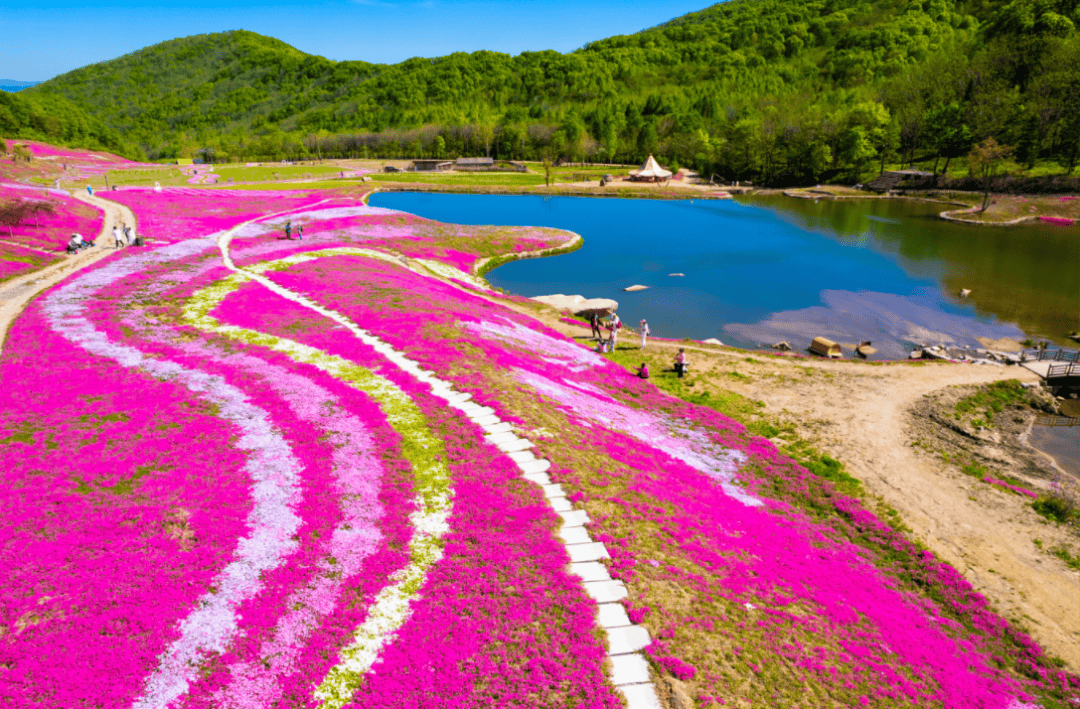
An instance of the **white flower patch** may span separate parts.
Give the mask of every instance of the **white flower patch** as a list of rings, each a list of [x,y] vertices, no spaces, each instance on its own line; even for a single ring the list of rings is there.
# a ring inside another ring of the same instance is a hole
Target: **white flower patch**
[[[464,323],[463,327],[472,332],[486,338],[500,341],[541,355],[548,362],[562,366],[569,366],[572,370],[579,371],[589,367],[603,366],[607,361],[597,354],[566,341],[558,339],[506,319],[499,318],[504,324],[488,321]]]
[[[489,293],[494,292],[484,280],[455,267],[440,261],[428,259],[413,259],[435,274],[443,278],[457,280]]]
[[[516,368],[513,373],[517,379],[566,407],[577,415],[628,434],[649,445],[662,451],[700,471],[716,481],[727,495],[748,506],[761,506],[761,501],[746,493],[735,481],[736,470],[746,459],[742,452],[725,448],[710,441],[708,437],[686,424],[659,413],[653,414],[630,408],[604,395],[587,394],[575,388],[570,388],[536,373]]]

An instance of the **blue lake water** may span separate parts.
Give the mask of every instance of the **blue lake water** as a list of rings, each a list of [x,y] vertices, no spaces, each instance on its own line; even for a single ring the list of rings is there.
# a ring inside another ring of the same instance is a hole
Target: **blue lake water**
[[[617,299],[621,318],[631,324],[646,317],[654,334],[662,337],[717,338],[727,343],[749,345],[787,339],[798,349],[819,334],[844,343],[873,340],[884,356],[901,357],[913,343],[944,342],[977,345],[975,337],[1023,337],[1024,332],[1055,336],[1076,319],[1075,294],[1080,286],[1074,268],[1060,266],[1061,255],[1071,256],[1073,236],[1042,226],[998,230],[950,224],[935,217],[943,206],[876,200],[815,202],[788,198],[676,201],[526,196],[376,193],[370,203],[449,223],[560,227],[584,236],[582,249],[559,257],[511,262],[487,274],[492,284],[527,297],[558,293]],[[973,289],[972,299],[961,299],[955,294],[962,287]],[[650,288],[628,293],[622,289],[637,283]]]

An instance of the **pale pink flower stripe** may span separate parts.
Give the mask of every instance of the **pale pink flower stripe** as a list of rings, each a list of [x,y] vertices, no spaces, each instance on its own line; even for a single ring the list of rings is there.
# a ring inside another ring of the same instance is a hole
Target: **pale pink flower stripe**
[[[0,445],[0,628],[0,706],[124,707],[136,696],[177,624],[230,559],[250,509],[244,454],[230,444],[243,430],[191,405],[194,398],[187,388],[91,355],[50,330],[37,301],[15,322],[0,363],[0,440],[36,428],[32,438]]]
[[[719,483],[727,496],[753,508],[762,504],[761,500],[745,492],[736,482],[737,469],[747,458],[742,452],[717,445],[699,432],[685,425],[681,425],[660,413],[651,414],[625,406],[605,394],[593,394],[576,391],[532,371],[517,369],[514,373],[515,378],[581,416],[610,429],[621,431],[683,462]]]
[[[360,572],[363,562],[377,549],[382,538],[377,522],[383,516],[378,493],[383,466],[373,452],[380,449],[357,416],[339,411],[341,399],[303,375],[244,353],[229,353],[195,343],[174,342],[176,332],[147,318],[143,309],[133,309],[120,321],[145,337],[150,334],[155,341],[169,344],[185,354],[203,357],[244,371],[253,378],[265,380],[299,418],[325,431],[324,436],[333,448],[332,460],[343,516],[331,532],[329,542],[320,546],[321,558],[311,560],[318,572],[304,585],[294,590],[280,605],[286,610],[279,618],[257,650],[253,660],[236,659],[229,666],[232,682],[212,696],[221,707],[264,707],[275,703],[284,693],[282,677],[298,671],[298,660],[314,630],[335,610],[348,580]],[[145,277],[139,287],[110,291],[120,302],[130,298],[157,300],[176,286],[168,279]],[[206,279],[197,277],[208,271],[222,270],[215,257],[192,264],[180,264],[193,280],[183,284],[186,292],[203,284]],[[255,630],[246,619],[240,626],[248,635]],[[377,408],[366,415],[381,417]],[[242,617],[250,620],[252,612],[245,610]],[[304,473],[311,476],[311,464]],[[110,318],[106,313],[101,319],[107,322]]]
[[[181,623],[181,636],[166,649],[154,674],[148,679],[142,696],[132,705],[141,709],[166,706],[186,692],[200,662],[210,653],[223,653],[237,629],[236,607],[262,589],[261,574],[277,566],[298,547],[292,538],[301,522],[293,510],[300,500],[299,465],[286,442],[273,428],[266,412],[251,403],[243,392],[227,383],[223,378],[187,368],[170,361],[146,358],[140,350],[112,342],[86,319],[82,311],[97,292],[153,262],[184,255],[206,248],[203,241],[107,263],[48,295],[44,310],[54,330],[93,355],[111,358],[126,367],[138,367],[159,378],[177,381],[218,406],[221,416],[238,424],[245,432],[235,443],[237,447],[251,452],[247,468],[253,482],[251,493],[255,503],[249,517],[250,533],[239,541],[234,559],[214,580],[215,592],[204,594],[194,610]]]

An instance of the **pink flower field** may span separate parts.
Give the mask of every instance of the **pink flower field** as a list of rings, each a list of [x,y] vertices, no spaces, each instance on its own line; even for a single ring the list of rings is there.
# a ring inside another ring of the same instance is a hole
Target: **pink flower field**
[[[69,277],[34,300],[12,328],[0,361],[0,536],[0,705],[14,707],[342,707],[614,709],[651,706],[673,686],[695,706],[1019,708],[1080,703],[1080,678],[1061,669],[1027,636],[996,614],[961,574],[719,412],[669,396],[529,316],[530,304],[494,293],[475,273],[481,259],[561,247],[573,236],[557,230],[444,225],[333,193],[234,191],[123,189],[102,195],[132,208],[150,248],[125,250]]]
[[[34,250],[62,254],[72,233],[77,232],[92,240],[97,238],[102,227],[102,215],[100,210],[74,199],[64,190],[36,188],[18,184],[0,183],[0,201],[44,202],[50,204],[53,210],[53,214],[41,213],[37,217],[28,216],[21,225],[14,227],[9,235],[7,228],[0,228],[0,240],[24,246]]]

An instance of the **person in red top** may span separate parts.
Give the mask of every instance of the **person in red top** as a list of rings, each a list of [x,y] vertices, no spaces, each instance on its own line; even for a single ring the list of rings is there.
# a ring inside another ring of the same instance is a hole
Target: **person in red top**
[[[649,371],[648,367],[646,363],[642,363],[640,367],[636,369],[637,376],[643,379],[649,379]]]

